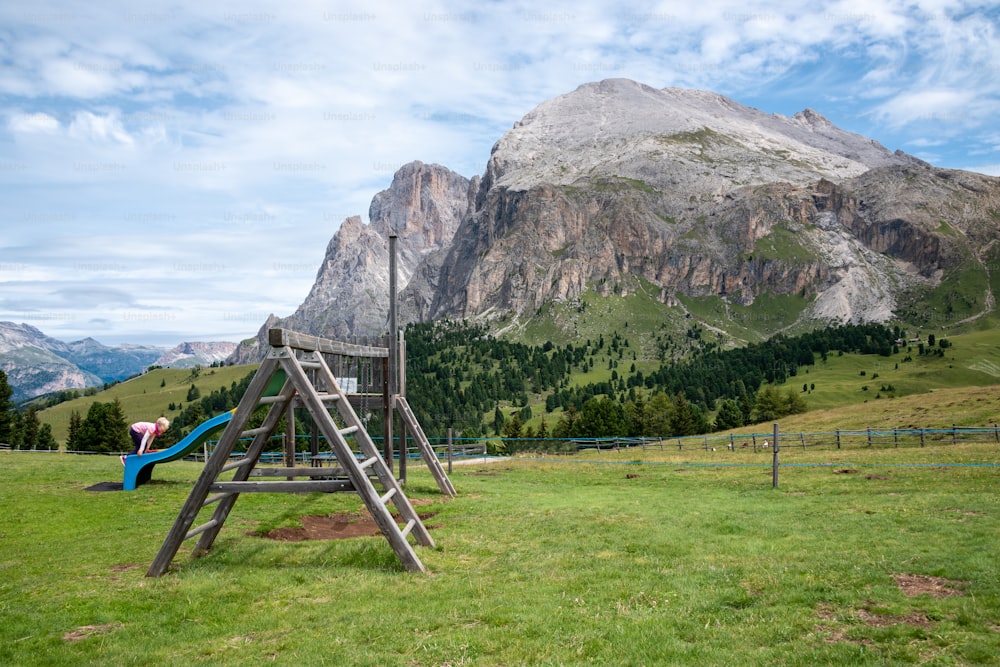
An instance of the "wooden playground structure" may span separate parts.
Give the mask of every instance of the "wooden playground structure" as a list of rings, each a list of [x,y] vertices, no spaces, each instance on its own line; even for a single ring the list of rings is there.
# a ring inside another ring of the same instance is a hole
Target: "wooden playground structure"
[[[408,539],[411,534],[417,545],[434,547],[434,542],[404,492],[407,434],[411,435],[443,494],[453,497],[456,492],[405,398],[405,346],[391,334],[386,347],[355,345],[278,328],[269,330],[269,351],[241,400],[145,576],[156,577],[165,574],[183,542],[198,536],[194,557],[209,551],[241,492],[357,492],[407,571],[426,570]],[[312,425],[311,443],[312,463],[318,460],[320,435],[330,449],[336,468],[296,465],[294,423],[295,410],[307,412]],[[284,465],[280,467],[259,467],[262,454],[284,415],[287,419]],[[384,450],[379,452],[357,411],[367,414],[372,407],[383,410]],[[399,478],[393,473],[393,417],[398,416],[402,424]],[[258,406],[269,406],[260,426],[250,427],[250,419]],[[203,510],[214,506],[211,518],[198,525],[194,524]],[[235,459],[238,442],[250,442]],[[391,330],[395,332],[395,311],[391,305]],[[394,505],[402,526],[389,509],[390,502]],[[232,471],[231,479],[220,478]]]

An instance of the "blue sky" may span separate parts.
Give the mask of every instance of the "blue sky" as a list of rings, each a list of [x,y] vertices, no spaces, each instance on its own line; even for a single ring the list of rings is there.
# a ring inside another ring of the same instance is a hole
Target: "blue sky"
[[[658,88],[672,86],[711,90],[762,110],[790,115],[809,106],[840,126],[938,165],[1000,175],[1000,10],[995,2],[846,0],[835,2],[574,2],[382,2],[181,2],[102,2],[99,7],[67,2],[4,3],[0,16],[0,320],[28,323],[66,342],[90,336],[108,345],[126,342],[171,346],[183,341],[238,340],[253,335],[269,313],[288,316],[308,294],[328,241],[347,215],[366,216],[372,196],[389,185],[395,169],[412,160],[443,164],[468,177],[482,173],[493,143],[533,106],[589,81],[624,76]]]

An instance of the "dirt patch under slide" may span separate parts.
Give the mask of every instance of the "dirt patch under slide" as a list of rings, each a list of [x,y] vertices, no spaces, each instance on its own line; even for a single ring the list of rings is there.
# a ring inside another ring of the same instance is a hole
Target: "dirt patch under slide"
[[[301,517],[302,527],[286,527],[274,529],[258,536],[278,541],[293,542],[311,540],[334,540],[373,536],[379,536],[383,534],[374,519],[367,511],[356,513],[339,513],[328,515],[308,515]],[[428,531],[435,527],[426,524],[426,520],[432,517],[437,513],[418,514]],[[399,522],[399,516],[394,516],[395,521]]]

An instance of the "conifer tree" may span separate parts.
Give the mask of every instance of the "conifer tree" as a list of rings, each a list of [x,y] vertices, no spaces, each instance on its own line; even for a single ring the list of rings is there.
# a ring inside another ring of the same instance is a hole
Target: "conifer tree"
[[[0,369],[0,443],[8,444],[12,444],[13,436],[13,405],[11,398],[13,391],[7,381],[7,376],[5,372]]]

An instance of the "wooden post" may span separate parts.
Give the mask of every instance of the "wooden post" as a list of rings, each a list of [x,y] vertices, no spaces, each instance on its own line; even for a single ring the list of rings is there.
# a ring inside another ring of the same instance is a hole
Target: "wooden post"
[[[288,402],[285,415],[286,423],[286,428],[284,448],[285,467],[295,467],[296,463],[295,438],[296,438],[294,412],[294,400]],[[290,476],[287,481],[294,481],[294,476]]]
[[[772,488],[778,488],[779,455],[779,427],[776,422],[773,427],[772,460]]]
[[[315,420],[310,413],[310,465],[314,467],[320,466],[319,455],[319,436],[318,427]],[[317,374],[314,368],[308,371],[311,382],[315,385]]]
[[[922,427],[920,430],[920,448],[924,447],[925,441],[925,435],[924,430]]]
[[[802,449],[805,450],[806,446],[804,438],[804,433],[800,433],[800,437]]]
[[[388,357],[382,360],[382,397],[383,419],[383,457],[390,471],[393,471],[394,461],[393,422],[395,411],[393,396],[390,392],[389,382],[391,361]]]
[[[871,427],[867,427],[867,443],[869,448],[872,447],[872,442]]]
[[[395,394],[405,397],[405,374],[403,369],[405,365],[405,345],[403,341],[403,331],[398,331],[397,356],[395,361],[397,368],[396,374],[397,382]],[[399,478],[404,484],[407,478],[407,467],[408,449],[407,445],[408,431],[405,420],[402,420],[400,424],[400,451]]]
[[[836,429],[836,445],[838,450],[841,449],[841,448],[840,428]]]
[[[453,431],[452,427],[448,427],[447,434],[447,450],[448,472],[449,476],[452,472],[453,452]]]
[[[386,441],[389,448],[393,447],[392,438],[394,428],[391,422],[395,421],[395,397],[398,392],[398,366],[399,358],[398,354],[397,291],[397,236],[394,232],[389,234],[389,328],[387,341],[389,350],[388,362],[389,366],[388,380],[389,388],[388,415],[389,435]],[[405,438],[400,449],[400,479],[405,479],[404,463],[405,457]],[[386,461],[392,461],[391,455]]]

